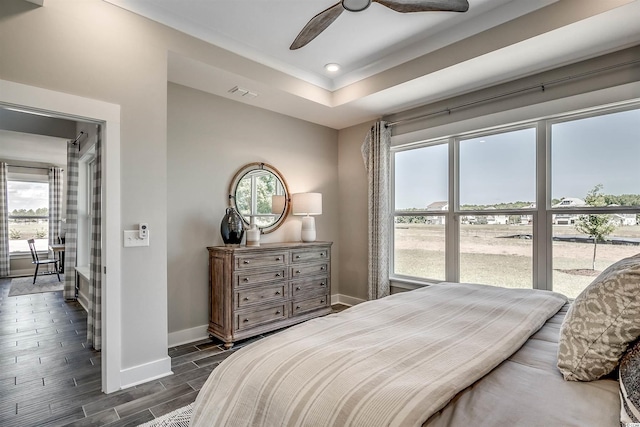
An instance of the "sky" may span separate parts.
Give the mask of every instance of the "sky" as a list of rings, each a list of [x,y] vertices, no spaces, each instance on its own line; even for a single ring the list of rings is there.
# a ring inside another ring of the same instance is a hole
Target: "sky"
[[[10,181],[8,184],[8,209],[10,213],[15,209],[29,209],[48,208],[48,201],[49,197],[48,192],[48,184],[40,182],[32,182]]]
[[[557,199],[568,197],[584,198],[588,191],[602,183],[604,194],[640,194],[640,109],[628,111],[553,124],[551,132],[551,197]],[[536,136],[535,129],[531,128],[463,140],[460,141],[460,203],[485,205],[521,201],[535,201],[535,150]],[[397,152],[395,165],[396,177],[395,193],[396,199],[396,209],[423,208],[436,201],[448,200],[448,146],[443,144]]]

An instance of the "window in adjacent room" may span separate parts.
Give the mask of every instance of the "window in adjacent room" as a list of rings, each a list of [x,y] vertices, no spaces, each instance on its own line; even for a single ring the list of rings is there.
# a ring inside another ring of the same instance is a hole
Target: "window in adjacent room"
[[[8,212],[9,240],[10,254],[29,252],[27,240],[34,239],[38,251],[48,251],[48,236],[49,226],[48,222],[49,198],[49,186],[46,175],[42,178],[35,174],[33,180],[12,180],[10,176],[7,182]],[[37,181],[44,178],[45,182]]]

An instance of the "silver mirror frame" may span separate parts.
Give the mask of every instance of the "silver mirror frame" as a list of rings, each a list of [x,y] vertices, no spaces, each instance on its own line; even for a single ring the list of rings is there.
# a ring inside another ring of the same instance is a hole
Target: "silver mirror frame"
[[[243,216],[238,207],[236,200],[236,196],[237,188],[242,179],[249,173],[256,170],[264,170],[273,174],[281,183],[285,193],[285,204],[283,212],[279,218],[271,225],[263,227],[259,227],[262,234],[270,233],[276,230],[285,222],[290,210],[290,193],[286,181],[280,172],[273,166],[265,163],[257,162],[244,165],[237,171],[232,180],[229,189],[229,205],[235,209],[241,217],[246,225],[249,225],[249,220]]]

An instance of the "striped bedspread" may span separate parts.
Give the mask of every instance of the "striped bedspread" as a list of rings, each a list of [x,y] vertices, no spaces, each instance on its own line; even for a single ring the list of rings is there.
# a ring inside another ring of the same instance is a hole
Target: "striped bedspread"
[[[448,283],[424,288],[357,305],[343,312],[312,320],[261,340],[237,351],[213,371],[197,397],[190,426],[420,426],[459,392],[486,374],[521,347],[523,343],[564,305],[566,297],[546,291],[501,288],[481,285]]]

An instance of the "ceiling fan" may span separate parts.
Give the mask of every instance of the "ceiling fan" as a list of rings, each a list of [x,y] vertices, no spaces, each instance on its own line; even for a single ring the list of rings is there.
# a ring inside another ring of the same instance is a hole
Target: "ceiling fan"
[[[414,12],[437,11],[466,12],[469,8],[468,0],[341,0],[341,1],[316,15],[307,23],[290,46],[290,50],[296,50],[306,45],[316,37],[330,25],[345,10],[352,12],[359,12],[368,8],[373,1],[393,10],[397,12],[405,13]]]

